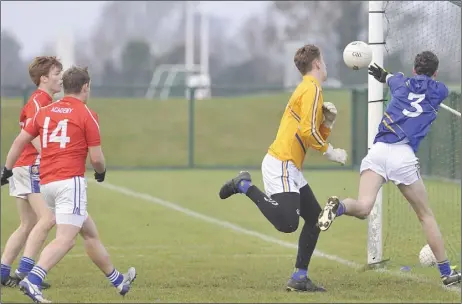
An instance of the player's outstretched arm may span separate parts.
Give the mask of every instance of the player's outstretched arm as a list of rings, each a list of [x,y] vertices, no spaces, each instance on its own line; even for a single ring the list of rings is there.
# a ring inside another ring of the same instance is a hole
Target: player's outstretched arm
[[[377,64],[375,62],[374,65],[370,65],[368,69],[369,73],[369,75],[371,75],[378,81],[382,83],[386,83],[387,79],[387,76],[389,76],[389,73],[384,69]]]

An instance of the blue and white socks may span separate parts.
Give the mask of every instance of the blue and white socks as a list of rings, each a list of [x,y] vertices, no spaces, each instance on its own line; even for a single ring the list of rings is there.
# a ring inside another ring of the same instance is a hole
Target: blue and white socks
[[[115,268],[110,274],[106,276],[110,282],[111,282],[114,287],[118,287],[123,281],[123,275],[119,273]]]
[[[33,259],[25,257],[22,257],[19,263],[19,267],[18,267],[17,271],[21,273],[30,273],[33,268],[35,264],[35,262]]]
[[[42,267],[35,265],[29,273],[27,277],[30,283],[39,286],[41,286],[42,283],[47,274],[47,270],[46,272]]]

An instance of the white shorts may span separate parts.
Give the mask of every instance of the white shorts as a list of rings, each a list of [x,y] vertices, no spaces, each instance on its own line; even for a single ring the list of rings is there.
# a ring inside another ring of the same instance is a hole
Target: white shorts
[[[87,211],[87,194],[86,196],[87,183],[85,177],[74,177],[74,178],[58,181],[48,183],[41,186],[42,195],[47,203],[49,208],[53,210],[56,216],[56,224],[68,224],[81,227],[88,216]]]
[[[366,170],[370,170],[382,176],[386,182],[391,181],[397,185],[401,184],[408,185],[412,184],[420,179],[419,165],[419,161],[411,147],[407,144],[390,144],[379,142],[372,146],[365,158],[362,161],[360,169],[361,173]]]
[[[12,169],[13,175],[9,180],[9,184],[10,196],[26,199],[28,194],[36,193],[40,193],[40,188],[39,165],[35,165],[31,166],[26,166],[16,167]]]
[[[265,192],[270,197],[275,194],[287,192],[294,192],[299,193],[299,189],[308,184],[301,171],[290,161],[282,161],[268,154],[267,153],[262,162],[262,173]]]

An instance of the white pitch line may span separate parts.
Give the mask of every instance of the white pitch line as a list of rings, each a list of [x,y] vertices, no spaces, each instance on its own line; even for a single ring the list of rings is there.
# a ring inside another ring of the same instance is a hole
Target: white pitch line
[[[107,182],[99,183],[89,179],[88,182],[93,183],[101,187],[129,196],[143,200],[177,211],[184,214],[227,229],[243,234],[253,236],[267,242],[276,244],[288,248],[297,249],[298,245],[288,242],[254,231],[244,228],[226,221],[224,221],[196,212],[176,204],[148,194],[135,191],[119,186],[114,185]],[[363,268],[363,265],[356,262],[347,260],[340,257],[315,250],[314,255],[358,270]],[[406,278],[422,283],[435,283],[434,281],[426,278],[408,273],[397,271],[392,271],[384,269],[377,269],[376,272],[390,274],[394,276]],[[445,290],[454,292],[461,293],[460,288],[451,288],[445,287],[441,284],[436,284]]]

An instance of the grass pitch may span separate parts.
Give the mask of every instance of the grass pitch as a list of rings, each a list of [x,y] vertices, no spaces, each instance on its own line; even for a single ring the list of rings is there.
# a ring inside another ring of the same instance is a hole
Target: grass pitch
[[[185,171],[148,171],[108,172],[107,182],[115,187],[107,188],[89,182],[89,211],[97,223],[101,237],[119,270],[124,271],[131,265],[137,267],[138,277],[131,292],[122,300],[106,279],[84,254],[81,241],[49,274],[48,279],[53,285],[52,289],[45,291],[45,295],[55,302],[215,302],[380,302],[460,302],[460,294],[440,288],[437,269],[411,269],[410,273],[381,273],[361,270],[321,257],[314,257],[309,271],[312,279],[326,287],[329,292],[321,294],[286,293],[285,284],[293,269],[296,252],[295,246],[300,229],[295,234],[281,234],[272,227],[253,204],[243,196],[236,196],[222,202],[218,197],[217,192],[223,181],[234,175],[235,171],[210,171],[189,170]],[[317,250],[360,264],[366,260],[367,222],[345,217],[338,220],[329,231],[321,234]],[[307,171],[305,175],[322,204],[329,195],[354,196],[357,190],[357,173],[342,171]],[[2,245],[18,223],[14,203],[3,187],[2,192]],[[218,225],[222,221],[226,221],[245,228],[294,245],[288,247]],[[27,302],[27,298],[18,290],[2,288],[2,303]],[[417,259],[415,246],[404,243],[396,260],[410,263],[408,258]],[[416,244],[424,242],[422,235],[408,235],[401,230],[402,240],[413,239]],[[257,185],[261,185],[259,172],[252,172]],[[177,206],[202,214],[192,216]],[[156,204],[152,197],[161,198],[164,205]],[[439,219],[449,222],[458,219],[454,217]],[[460,233],[447,242],[460,240]],[[165,201],[177,204],[173,210]],[[406,278],[409,274],[420,278]]]
[[[394,273],[363,272],[360,266],[366,262],[367,222],[345,217],[340,219],[325,233],[321,234],[318,250],[339,258],[331,260],[317,256],[312,260],[310,276],[329,290],[324,294],[301,294],[284,292],[285,284],[293,269],[299,231],[293,234],[281,234],[271,226],[252,203],[240,195],[225,201],[219,200],[217,192],[223,182],[235,175],[237,171],[211,171],[189,170],[167,171],[108,171],[107,182],[116,186],[107,188],[89,183],[89,210],[96,221],[102,238],[119,270],[124,271],[133,264],[140,274],[127,298],[121,299],[95,266],[86,258],[80,241],[72,251],[47,277],[54,287],[44,294],[55,302],[319,302],[460,302],[460,294],[443,290],[439,285],[437,269],[418,268],[418,252],[425,242],[415,215],[391,184],[384,190],[384,257],[392,259],[387,268]],[[183,167],[188,165],[189,103],[183,100],[156,101],[96,99],[89,104],[99,115],[105,153],[109,166],[136,167]],[[233,99],[221,98],[196,102],[194,109],[195,127],[194,131],[195,163],[200,166],[235,166],[243,169],[258,166],[274,136],[289,93]],[[451,260],[456,265],[460,259],[460,183],[426,181],[432,207],[439,221]],[[357,194],[358,172],[305,170],[305,176],[323,205],[328,195],[353,196]],[[343,91],[324,91],[324,99],[335,103],[340,114],[330,139],[334,145],[352,152],[352,102],[350,93]],[[1,127],[2,161],[19,129],[17,122],[22,100],[2,100]],[[2,190],[1,245],[18,225],[14,203],[4,186]],[[2,303],[29,301],[18,290],[2,289]],[[311,150],[306,161],[307,166],[333,166]],[[176,206],[161,204],[152,196],[195,212],[192,217]],[[241,230],[237,231],[221,225],[223,221],[238,225]],[[271,241],[253,234],[242,234],[243,231],[252,231],[271,237]],[[261,178],[259,169],[252,172],[257,185]],[[412,266],[409,273],[399,272],[400,266]]]

